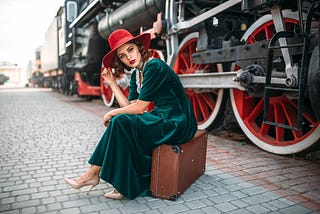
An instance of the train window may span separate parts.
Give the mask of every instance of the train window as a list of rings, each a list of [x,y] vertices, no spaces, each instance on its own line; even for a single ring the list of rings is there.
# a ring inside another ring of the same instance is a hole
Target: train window
[[[72,1],[69,1],[69,3],[68,1],[66,5],[67,9],[67,20],[68,22],[72,22],[77,16],[77,6],[76,2]]]

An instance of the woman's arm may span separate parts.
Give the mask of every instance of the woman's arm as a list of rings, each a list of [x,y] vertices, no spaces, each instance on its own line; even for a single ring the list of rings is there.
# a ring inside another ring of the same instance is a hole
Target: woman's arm
[[[104,79],[108,84],[112,90],[121,108],[122,107],[129,105],[129,102],[126,96],[124,95],[116,81],[113,75],[111,68],[104,68],[104,69],[101,74]]]
[[[108,123],[111,118],[119,114],[143,114],[148,106],[149,106],[150,102],[146,101],[138,100],[137,101],[126,106],[120,108],[114,109],[110,111],[104,115],[104,125],[106,125],[106,127]]]

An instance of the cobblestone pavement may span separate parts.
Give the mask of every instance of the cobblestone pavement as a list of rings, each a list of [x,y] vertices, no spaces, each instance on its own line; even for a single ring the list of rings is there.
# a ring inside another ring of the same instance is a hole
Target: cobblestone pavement
[[[87,160],[105,129],[100,116],[108,108],[93,102],[88,105],[84,105],[83,100],[76,98],[66,98],[53,92],[41,89],[17,88],[13,89],[0,87],[0,144],[0,213],[68,213],[72,214],[81,213],[144,213],[148,214],[201,213],[286,213],[291,214],[320,213],[320,162],[270,154],[263,151],[250,144],[244,144],[210,135],[208,144],[207,165],[205,173],[176,201],[163,200],[150,197],[139,197],[134,200],[112,200],[102,196],[113,188],[103,181],[87,196],[85,187],[80,190],[72,189],[62,181],[64,176],[77,177],[83,173],[88,167]]]

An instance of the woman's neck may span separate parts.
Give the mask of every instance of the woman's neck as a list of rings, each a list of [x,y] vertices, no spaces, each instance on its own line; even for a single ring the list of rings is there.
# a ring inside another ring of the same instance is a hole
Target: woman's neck
[[[143,61],[142,61],[140,65],[138,65],[138,68],[141,72],[143,70],[146,64],[151,58],[149,56],[148,58]]]

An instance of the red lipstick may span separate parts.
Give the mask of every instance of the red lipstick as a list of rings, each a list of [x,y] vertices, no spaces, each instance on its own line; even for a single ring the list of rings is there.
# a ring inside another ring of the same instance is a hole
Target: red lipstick
[[[135,60],[130,60],[129,62],[131,65],[135,63]]]

